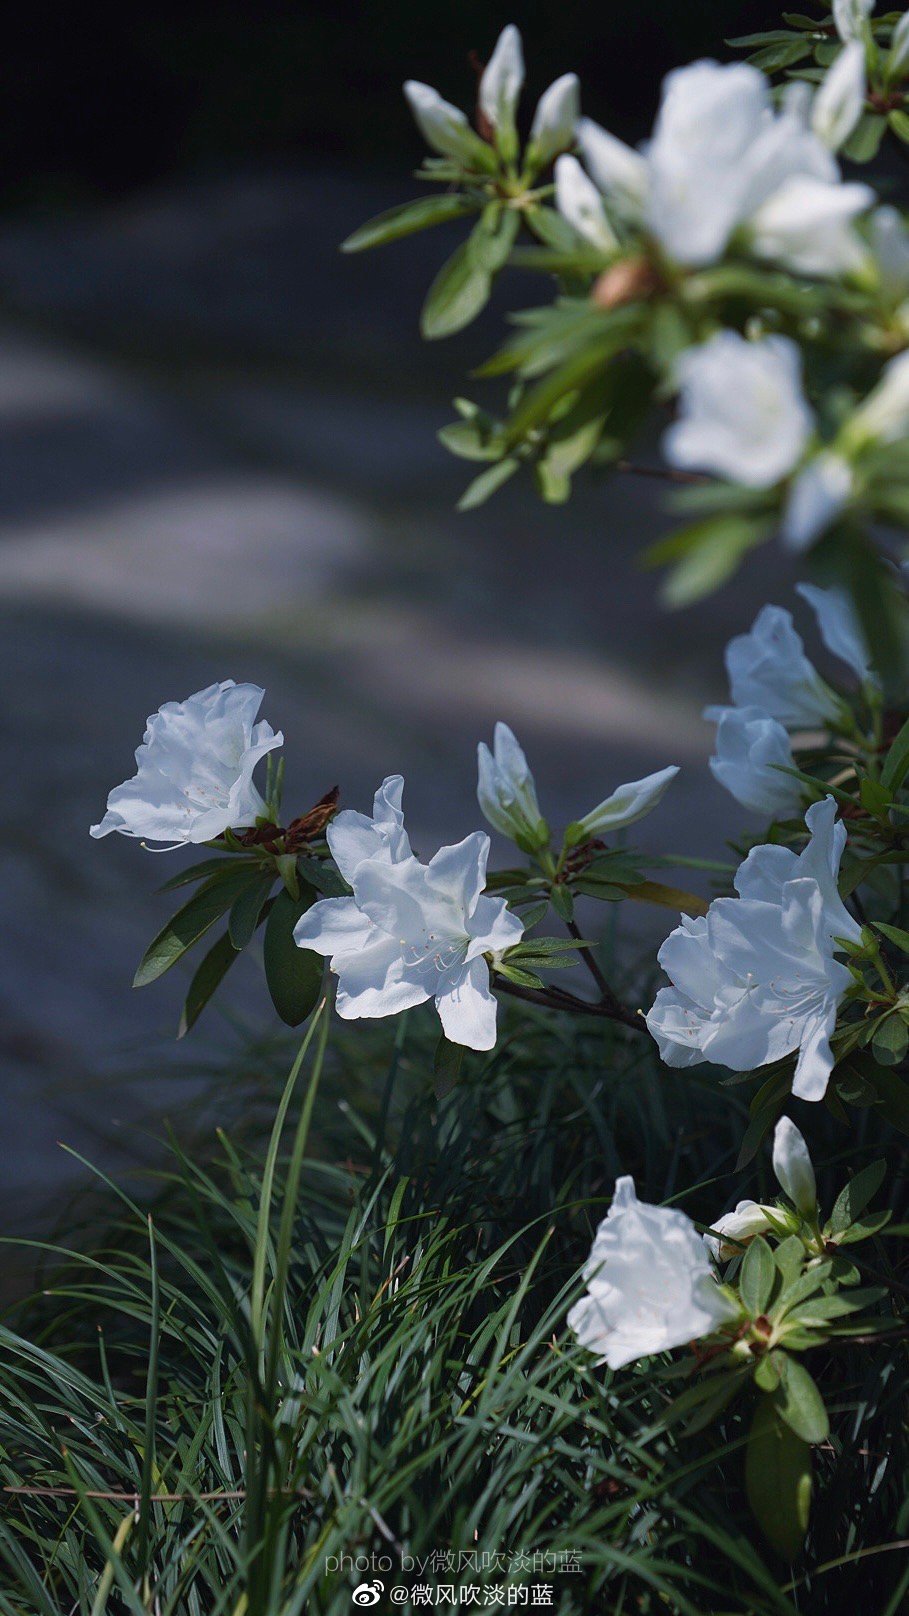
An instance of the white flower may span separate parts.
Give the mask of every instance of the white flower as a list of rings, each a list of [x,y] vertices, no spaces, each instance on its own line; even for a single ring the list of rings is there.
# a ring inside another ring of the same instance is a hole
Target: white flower
[[[875,0],[832,0],[833,17],[838,35],[845,42],[862,39],[866,22],[874,8]]]
[[[772,1227],[771,1218],[781,1216],[773,1206],[765,1206],[750,1199],[745,1199],[738,1202],[734,1211],[725,1214],[712,1223],[712,1232],[704,1235],[705,1245],[717,1261],[725,1261],[738,1253],[740,1247]]]
[[[717,723],[716,753],[708,762],[713,776],[744,807],[767,818],[784,819],[798,816],[801,810],[801,787],[798,779],[781,771],[795,766],[789,737],[784,727],[760,707],[748,706],[712,709],[711,714]]]
[[[867,221],[871,250],[881,292],[890,305],[899,306],[909,295],[909,234],[904,217],[898,209],[887,204],[874,209]],[[902,19],[909,25],[909,12]],[[907,41],[909,41],[909,27],[907,25]]]
[[[495,727],[493,753],[482,741],[478,747],[478,802],[483,815],[492,826],[510,839],[518,837],[535,847],[548,845],[549,830],[539,808],[534,780],[524,753],[508,725],[499,721]]]
[[[480,80],[478,100],[481,113],[495,132],[513,131],[517,106],[524,80],[524,65],[520,32],[511,23],[503,29]]]
[[[445,100],[431,87],[418,81],[409,80],[404,85],[404,93],[419,129],[430,149],[444,156],[449,156],[461,161],[468,161],[477,155],[478,148],[483,144],[471,128],[464,112]]]
[[[578,143],[588,168],[599,190],[632,219],[638,218],[645,207],[649,186],[648,166],[646,158],[588,118],[582,118],[579,122],[577,132]]]
[[[813,1168],[804,1138],[792,1122],[785,1116],[779,1119],[774,1132],[772,1162],[774,1171],[780,1186],[802,1216],[812,1218],[816,1216],[816,1186]],[[725,1214],[713,1223],[712,1232],[704,1236],[705,1242],[715,1259],[723,1261],[736,1254],[739,1246],[772,1229],[778,1232],[796,1227],[794,1216],[777,1206],[761,1204],[747,1198],[739,1202],[734,1211]]]
[[[575,157],[562,154],[555,163],[556,204],[560,213],[580,236],[607,255],[615,253],[618,242],[604,208],[601,195]]]
[[[330,845],[340,869],[354,890],[351,897],[319,900],[298,921],[294,934],[297,945],[328,956],[338,978],[337,1011],[343,1019],[386,1017],[433,998],[447,1038],[482,1051],[494,1047],[496,1032],[496,1001],[490,990],[487,952],[496,958],[519,941],[524,926],[501,899],[483,895],[490,838],[475,832],[458,845],[442,848],[425,867],[409,851],[400,814],[400,780],[395,776],[377,793],[375,821],[341,814],[330,829]]]
[[[795,590],[813,609],[822,641],[829,651],[848,666],[862,684],[876,681],[864,635],[850,597],[842,589],[824,588],[808,583],[799,583]]]
[[[823,450],[810,458],[794,479],[788,492],[782,515],[780,532],[785,547],[799,553],[810,548],[847,506],[854,491],[853,469],[844,457],[831,450]]]
[[[781,1187],[802,1216],[809,1218],[816,1216],[817,1200],[815,1174],[806,1143],[801,1133],[788,1117],[782,1116],[777,1123],[774,1134],[772,1159],[774,1172]]]
[[[680,771],[674,764],[641,779],[623,784],[582,819],[571,826],[566,836],[569,845],[576,845],[615,832],[636,822],[651,812],[658,805],[673,779]]]
[[[767,604],[759,612],[749,632],[735,637],[726,645],[725,660],[732,703],[738,707],[759,707],[787,729],[794,730],[824,726],[837,716],[839,702],[805,654],[803,642],[796,630],[790,611]],[[713,717],[715,709],[708,709],[704,716]]]
[[[814,131],[830,150],[837,151],[848,139],[862,115],[866,93],[866,66],[864,45],[858,40],[851,40],[844,47],[828,70],[813,102],[811,124]]]
[[[679,418],[664,434],[662,446],[669,463],[680,468],[705,470],[752,487],[769,487],[790,473],[800,458],[813,430],[813,416],[801,389],[801,356],[795,343],[784,337],[769,337],[752,343],[733,331],[719,331],[705,343],[683,353],[676,366],[680,391]]]
[[[694,267],[711,264],[721,257],[731,239],[792,176],[805,176],[832,192],[839,190],[839,173],[832,155],[806,124],[804,109],[789,98],[779,114],[775,112],[765,77],[747,63],[725,66],[702,60],[667,76],[652,139],[642,154],[631,149],[586,118],[579,123],[578,142],[593,179],[612,205],[630,222],[644,228],[676,262]]]
[[[375,794],[372,818],[353,810],[345,810],[338,814],[328,827],[326,834],[329,848],[340,873],[350,885],[359,864],[368,858],[397,865],[413,855],[404,826],[401,805],[404,779],[398,775],[388,777]]]
[[[830,796],[806,812],[810,840],[800,855],[780,846],[764,845],[752,849],[734,878],[738,898],[715,899],[705,917],[686,917],[661,947],[658,958],[674,985],[660,990],[646,1020],[663,1058],[670,1066],[689,1066],[706,1060],[745,1072],[798,1052],[792,1091],[799,1099],[822,1099],[834,1061],[829,1039],[835,1027],[839,1002],[852,980],[846,968],[834,958],[837,937],[857,942],[861,930],[838,896],[837,875],[846,836],[845,827],[835,819],[836,805]]]
[[[703,1337],[736,1316],[736,1306],[717,1283],[706,1249],[691,1220],[683,1212],[638,1201],[632,1177],[619,1177],[607,1216],[599,1226],[583,1272],[588,1291],[568,1313],[568,1323],[582,1345],[613,1369]]]
[[[174,847],[211,841],[227,830],[251,827],[267,806],[251,779],[258,760],[284,743],[282,733],[275,734],[268,722],[254,723],[265,692],[259,686],[228,681],[211,685],[180,703],[169,702],[148,718],[143,741],[136,752],[137,775],[110,791],[105,817],[89,833],[96,838],[115,832]]]
[[[541,97],[536,109],[530,132],[530,144],[534,160],[540,164],[548,163],[557,153],[566,151],[574,142],[580,110],[580,88],[577,74],[566,73],[553,82]]]
[[[870,206],[875,194],[866,184],[831,184],[807,175],[797,174],[789,178],[754,213],[749,226],[749,243],[756,256],[772,260],[797,273],[811,277],[830,278],[849,274],[861,269],[865,260],[865,251],[854,230],[855,217]]]
[[[885,366],[881,379],[853,414],[843,435],[850,448],[860,448],[875,442],[885,444],[894,442],[909,435],[909,351],[904,351]]]

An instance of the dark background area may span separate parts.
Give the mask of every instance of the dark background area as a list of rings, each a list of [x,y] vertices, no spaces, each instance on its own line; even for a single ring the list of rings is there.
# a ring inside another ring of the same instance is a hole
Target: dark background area
[[[721,55],[723,37],[779,24],[779,13],[767,1],[731,4],[726,0],[649,0],[645,3],[488,5],[476,0],[448,3],[387,0],[381,4],[220,4],[173,6],[76,7],[41,0],[6,21],[3,40],[4,110],[0,135],[0,195],[7,206],[53,205],[120,196],[152,182],[228,165],[321,160],[375,164],[419,156],[408,114],[395,90],[407,76],[425,80],[458,104],[468,106],[475,76],[468,55],[486,56],[503,25],[515,21],[525,34],[528,73],[525,114],[549,81],[568,70],[583,72],[585,110],[627,138],[641,138],[649,128],[660,80],[666,71],[698,55]]]
[[[614,1],[608,5],[207,5],[79,9],[40,2],[6,23],[0,62],[0,588],[0,846],[0,1223],[18,1229],[82,1174],[58,1140],[118,1171],[134,1166],[166,1118],[182,1128],[202,1088],[216,1101],[241,1039],[274,1026],[257,959],[240,961],[224,994],[181,1046],[173,1038],[188,972],[133,993],[134,965],[170,911],[154,889],[180,866],[181,854],[153,857],[128,839],[89,840],[110,788],[129,775],[147,713],[227,676],[266,687],[262,715],[286,733],[288,812],[303,811],[336,782],[346,805],[366,808],[384,774],[403,772],[412,842],[424,854],[477,828],[475,746],[504,717],[524,741],[551,822],[574,819],[621,783],[675,762],[682,771],[662,807],[633,834],[642,849],[717,858],[745,818],[706,770],[713,736],[700,708],[725,696],[721,649],[767,599],[793,606],[791,564],[776,546],[765,547],[720,596],[684,613],[665,613],[639,555],[668,526],[662,485],[644,477],[582,475],[568,507],[544,507],[522,480],[469,516],[454,509],[472,469],[448,456],[435,437],[459,392],[499,405],[495,387],[468,379],[501,340],[506,312],[549,299],[549,283],[514,273],[478,324],[444,344],[421,343],[417,315],[429,283],[462,234],[458,224],[365,256],[341,256],[338,243],[369,216],[421,192],[411,176],[423,153],[400,90],[405,77],[423,78],[466,107],[475,93],[470,51],[488,55],[504,22],[521,25],[529,76],[520,116],[528,126],[538,93],[565,69],[579,72],[585,110],[631,140],[648,132],[664,72],[704,53],[728,59],[722,38],[780,20],[772,5]],[[619,947],[629,966],[671,929],[670,914],[624,905]],[[709,877],[686,871],[683,882],[707,891]]]

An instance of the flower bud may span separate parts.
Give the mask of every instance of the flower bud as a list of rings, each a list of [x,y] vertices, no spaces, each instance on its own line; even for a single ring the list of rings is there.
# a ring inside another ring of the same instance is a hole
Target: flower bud
[[[777,1123],[774,1134],[772,1159],[774,1172],[781,1187],[803,1217],[812,1219],[816,1216],[817,1202],[815,1174],[804,1138],[788,1117],[783,1116]]]
[[[601,195],[575,157],[568,155],[559,156],[555,166],[556,204],[561,215],[582,238],[605,253],[612,254],[618,249],[618,242],[607,217]]]
[[[679,771],[678,766],[669,766],[646,777],[622,785],[581,820],[568,827],[565,841],[571,846],[578,845],[630,825],[651,812],[659,803],[668,787]]]
[[[531,128],[528,156],[541,166],[547,163],[559,153],[566,151],[574,144],[576,128],[580,110],[580,86],[577,74],[567,73],[555,80],[543,94],[538,103]]]
[[[517,841],[528,851],[546,846],[549,841],[549,829],[540,812],[534,780],[523,751],[508,725],[500,721],[495,725],[493,753],[483,742],[478,745],[478,803],[487,821],[508,838]]]
[[[846,44],[833,63],[819,88],[813,104],[811,119],[813,131],[831,151],[837,151],[845,144],[859,120],[863,111],[866,93],[866,69],[864,45],[857,39]]]

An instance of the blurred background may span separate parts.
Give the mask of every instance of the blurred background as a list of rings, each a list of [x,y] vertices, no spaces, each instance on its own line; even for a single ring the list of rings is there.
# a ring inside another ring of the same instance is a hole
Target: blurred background
[[[635,565],[644,543],[663,528],[660,485],[632,477],[582,481],[568,509],[545,508],[514,484],[479,513],[458,516],[453,506],[470,473],[434,440],[469,369],[492,351],[501,330],[502,302],[460,338],[429,348],[417,336],[419,302],[459,227],[356,258],[338,256],[338,242],[369,215],[420,192],[409,176],[422,154],[399,85],[416,76],[468,107],[475,87],[469,52],[486,57],[505,21],[522,26],[528,63],[527,118],[541,89],[568,68],[581,73],[586,111],[631,140],[649,130],[663,72],[702,54],[723,54],[723,37],[779,22],[774,4],[619,0],[608,6],[385,0],[383,4],[136,4],[103,12],[38,1],[4,38],[0,132],[0,689],[4,767],[0,787],[0,1055],[4,1117],[0,1165],[7,1228],[64,1185],[69,1168],[58,1138],[110,1161],[135,1155],[143,1117],[179,1111],[182,1089],[158,1074],[205,1059],[231,1030],[211,1012],[190,1049],[172,1046],[184,978],[131,993],[134,963],[169,911],[152,890],[177,867],[123,839],[88,840],[111,786],[128,776],[147,712],[225,676],[266,686],[263,714],[287,735],[288,805],[300,812],[337,782],[345,804],[366,807],[384,773],[403,771],[414,846],[427,851],[476,827],[475,745],[504,716],[524,740],[552,821],[572,819],[623,781],[676,761],[684,771],[660,811],[641,828],[644,847],[718,857],[738,815],[705,770],[711,732],[698,716],[704,700],[723,698],[721,647],[767,597],[791,605],[785,562],[768,550],[715,602],[674,617],[655,608],[656,582]],[[253,1026],[269,1021],[264,986],[244,962],[229,1007]],[[512,306],[546,299],[538,284],[511,280]]]

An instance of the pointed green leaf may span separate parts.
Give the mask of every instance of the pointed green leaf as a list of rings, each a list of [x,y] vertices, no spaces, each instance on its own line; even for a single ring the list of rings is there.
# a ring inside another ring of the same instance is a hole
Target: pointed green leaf
[[[312,888],[303,888],[300,899],[295,901],[285,889],[279,893],[271,909],[266,926],[263,949],[266,978],[270,994],[277,1013],[287,1025],[297,1026],[310,1014],[318,1001],[323,975],[323,959],[312,950],[298,947],[293,938],[293,927],[311,905],[315,896]]]
[[[865,1209],[881,1186],[886,1175],[886,1161],[882,1159],[868,1165],[853,1177],[839,1194],[824,1232],[828,1237],[835,1238],[853,1223]]]
[[[223,875],[213,877],[174,915],[149,946],[140,963],[135,975],[133,985],[139,987],[149,984],[170,969],[222,914],[226,913],[245,889],[260,879],[258,863],[253,869],[246,863]]]
[[[803,1545],[809,1517],[812,1486],[810,1447],[779,1417],[770,1395],[765,1394],[759,1399],[750,1431],[746,1453],[746,1486],[749,1503],[766,1538],[783,1560],[790,1562],[795,1559]]]
[[[202,1011],[214,994],[227,971],[239,956],[231,941],[229,933],[224,933],[206,954],[194,975],[182,1010],[177,1034],[178,1038],[183,1038],[198,1019]]]
[[[430,227],[447,222],[477,211],[477,203],[467,196],[447,193],[422,198],[396,206],[377,215],[349,235],[341,245],[341,252],[355,253],[402,239]]]
[[[238,896],[231,908],[228,926],[229,937],[235,950],[242,951],[250,942],[260,921],[263,907],[275,882],[275,870],[271,868],[266,870]]]
[[[777,1361],[780,1372],[780,1385],[773,1394],[773,1403],[778,1415],[794,1433],[804,1441],[812,1444],[824,1441],[829,1433],[829,1422],[825,1406],[812,1376],[798,1360],[785,1353],[780,1353]]]
[[[743,1260],[739,1280],[739,1287],[743,1302],[753,1318],[764,1314],[769,1303],[777,1272],[770,1246],[762,1236],[758,1236],[749,1244]]]

